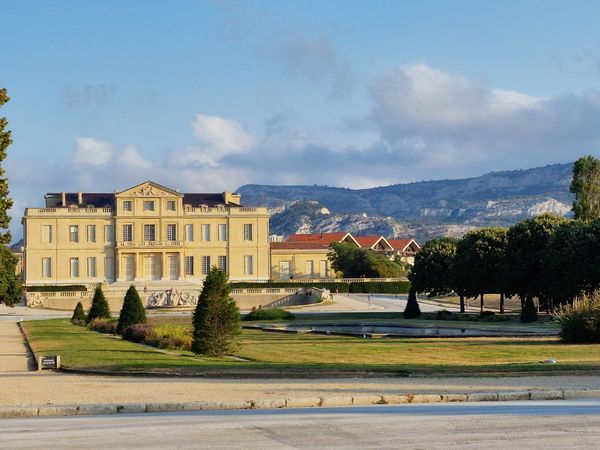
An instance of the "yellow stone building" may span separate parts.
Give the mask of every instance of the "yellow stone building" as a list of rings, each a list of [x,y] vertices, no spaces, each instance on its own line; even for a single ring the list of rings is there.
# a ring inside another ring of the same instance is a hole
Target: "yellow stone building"
[[[24,229],[24,269],[23,280],[26,285],[55,284],[120,283],[146,285],[169,283],[201,284],[211,266],[216,266],[226,270],[232,281],[270,279],[269,233],[269,215],[267,209],[242,207],[239,195],[227,192],[215,194],[195,193],[183,193],[149,181],[123,191],[111,193],[50,193],[45,196],[45,208],[26,208],[22,222]]]

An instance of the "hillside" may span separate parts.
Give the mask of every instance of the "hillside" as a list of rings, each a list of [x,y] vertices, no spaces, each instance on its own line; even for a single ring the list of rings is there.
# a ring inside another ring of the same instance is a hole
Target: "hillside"
[[[524,218],[547,212],[568,215],[573,201],[569,188],[572,172],[572,162],[531,169],[489,173],[478,177],[453,180],[426,181],[363,189],[353,189],[322,186],[289,186],[245,185],[238,189],[244,204],[250,206],[260,205],[269,207],[273,213],[271,228],[273,233],[286,235],[298,231],[321,231],[342,230],[400,236],[415,232],[423,238],[443,234],[460,235],[472,227],[492,225],[508,226]],[[329,214],[319,213],[324,207]]]

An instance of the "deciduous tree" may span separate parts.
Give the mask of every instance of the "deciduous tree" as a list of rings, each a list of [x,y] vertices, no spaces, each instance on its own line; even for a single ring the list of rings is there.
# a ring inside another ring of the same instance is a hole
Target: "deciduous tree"
[[[589,221],[600,218],[600,160],[592,156],[586,156],[578,159],[575,163],[573,169],[573,177],[570,187],[570,191],[575,194],[575,201],[573,204],[573,210],[575,218],[585,221]]]

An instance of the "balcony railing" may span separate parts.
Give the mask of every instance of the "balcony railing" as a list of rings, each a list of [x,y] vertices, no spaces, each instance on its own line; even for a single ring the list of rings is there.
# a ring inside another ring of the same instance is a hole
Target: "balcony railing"
[[[183,209],[186,215],[196,215],[194,214],[203,215],[247,215],[264,214],[268,214],[267,208],[257,207],[195,207],[187,206]]]
[[[177,240],[172,241],[168,240],[166,241],[117,241],[117,247],[145,247],[143,248],[152,247],[175,247],[183,245],[183,241]]]
[[[58,207],[56,208],[28,208],[24,211],[26,216],[52,215],[57,216],[89,215],[102,216],[110,216],[114,213],[112,208],[78,208]]]

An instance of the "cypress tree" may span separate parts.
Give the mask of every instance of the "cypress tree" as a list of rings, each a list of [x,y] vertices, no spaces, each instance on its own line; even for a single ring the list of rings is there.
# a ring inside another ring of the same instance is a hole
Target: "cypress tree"
[[[537,321],[538,317],[538,314],[532,298],[531,296],[527,296],[523,307],[521,313],[521,322],[525,323]]]
[[[416,295],[416,291],[412,286],[409,292],[407,303],[403,315],[405,319],[410,319],[418,317],[421,315],[420,307],[419,307]]]
[[[225,272],[213,266],[207,276],[194,313],[193,320],[194,326],[192,348],[192,352],[214,356],[221,357],[234,348],[235,344],[235,337],[240,333],[240,316],[238,307],[230,296],[231,289]]]
[[[102,290],[100,286],[97,286],[94,295],[91,306],[86,319],[86,323],[90,322],[96,318],[101,318],[110,319],[110,311],[108,303],[105,298]]]
[[[78,325],[84,323],[86,320],[86,315],[84,311],[83,306],[81,302],[78,302],[75,308],[72,316],[71,321],[73,324]]]
[[[117,328],[117,331],[120,335],[125,329],[131,325],[142,323],[146,323],[146,319],[145,310],[135,286],[131,285],[125,296],[122,308],[120,312]]]

